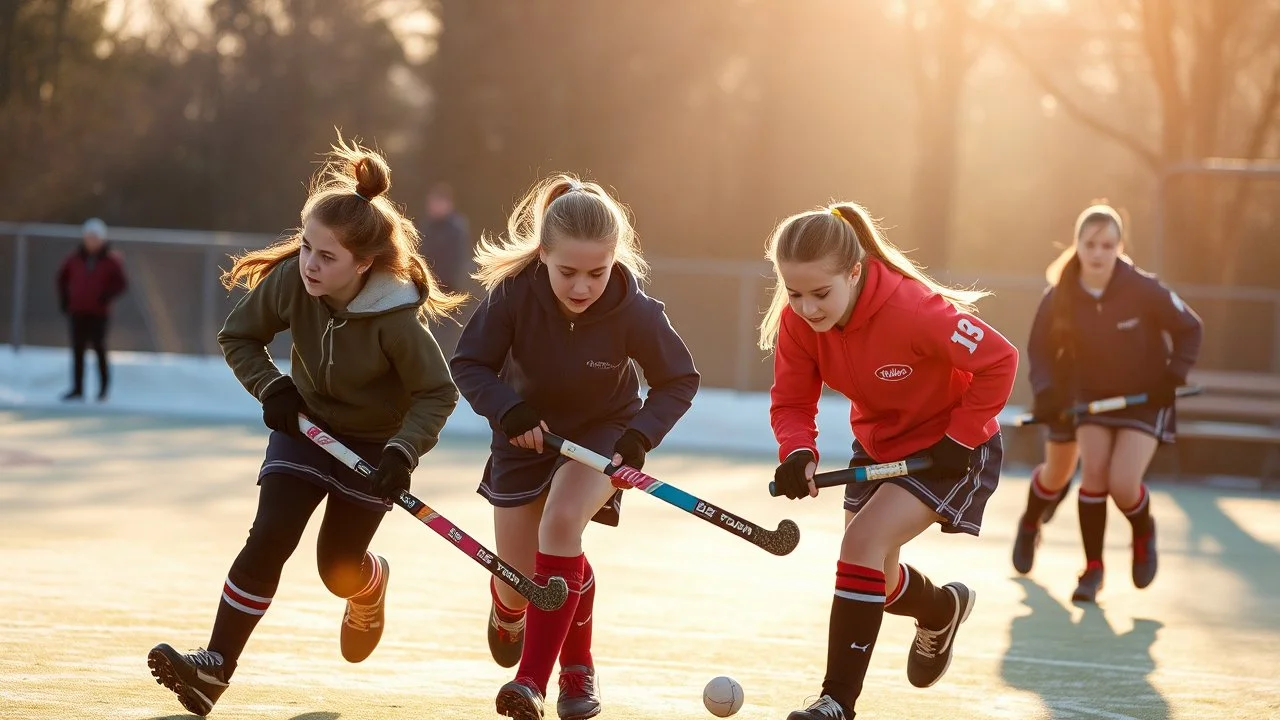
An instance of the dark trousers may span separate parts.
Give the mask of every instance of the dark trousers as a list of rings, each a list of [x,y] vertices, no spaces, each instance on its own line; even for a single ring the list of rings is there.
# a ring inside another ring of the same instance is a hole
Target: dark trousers
[[[108,318],[104,315],[80,314],[71,314],[70,324],[73,358],[72,394],[83,394],[84,358],[87,349],[91,347],[96,352],[99,377],[99,396],[106,396],[109,384],[109,370],[105,340]]]

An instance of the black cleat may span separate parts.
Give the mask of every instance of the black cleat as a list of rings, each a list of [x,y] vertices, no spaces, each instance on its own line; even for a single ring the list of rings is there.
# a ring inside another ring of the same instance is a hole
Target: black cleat
[[[1095,603],[1097,595],[1104,585],[1104,566],[1100,563],[1089,563],[1085,571],[1079,578],[1078,585],[1072,596],[1072,602],[1086,602]]]
[[[1154,518],[1150,518],[1150,531],[1144,536],[1133,538],[1133,554],[1132,577],[1135,587],[1142,589],[1148,587],[1155,578],[1157,571],[1156,531]]]
[[[1024,524],[1020,522],[1017,531],[1012,556],[1013,566],[1017,572],[1024,575],[1030,572],[1033,567],[1036,551],[1040,542],[1040,530],[1039,526],[1029,528]]]
[[[560,720],[585,720],[597,716],[601,711],[601,704],[596,688],[596,679],[594,670],[584,666],[576,665],[562,668],[559,677],[559,693],[557,701],[557,712]]]
[[[945,674],[951,661],[954,645],[954,639],[959,626],[966,621],[976,600],[976,593],[960,582],[951,582],[942,587],[951,594],[955,604],[951,621],[946,627],[940,630],[929,630],[917,624],[915,641],[908,659],[907,674],[910,683],[915,687],[924,688],[932,686]]]
[[[381,565],[381,580],[377,599],[371,604],[357,604],[349,600],[347,601],[340,633],[340,646],[343,657],[349,662],[358,663],[368,658],[376,648],[382,636],[385,622],[385,603],[389,577],[389,564],[385,558],[374,556]]]
[[[202,648],[186,654],[180,653],[168,644],[160,643],[148,653],[147,662],[157,682],[176,694],[181,705],[191,713],[206,717],[228,685],[229,672],[221,655]]]
[[[793,711],[787,716],[787,720],[853,720],[855,713],[851,711],[846,711],[842,705],[829,695],[823,695],[816,701],[803,710]]]
[[[496,698],[496,711],[500,715],[518,720],[542,720],[544,716],[544,696],[536,687],[534,682],[530,678],[521,677],[502,686]]]
[[[499,666],[506,668],[513,667],[518,664],[522,654],[526,616],[522,615],[518,620],[509,622],[500,620],[497,613],[496,603],[491,608],[488,626],[488,642],[492,657]]]

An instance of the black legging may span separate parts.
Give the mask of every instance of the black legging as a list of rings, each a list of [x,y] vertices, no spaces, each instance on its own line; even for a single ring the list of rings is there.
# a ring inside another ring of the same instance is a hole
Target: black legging
[[[274,473],[262,478],[257,513],[245,545],[233,563],[230,576],[241,579],[261,593],[271,595],[278,584],[285,563],[296,548],[310,518],[320,503],[328,494],[325,490],[303,479],[289,475]],[[332,496],[326,504],[317,542],[317,565],[321,579],[332,593],[343,598],[350,597],[362,589],[361,566],[370,543],[386,512],[368,509]]]
[[[257,513],[245,545],[233,563],[227,579],[238,591],[269,600],[275,594],[285,563],[297,547],[309,519],[328,492],[298,477],[273,473],[262,478]],[[361,574],[368,546],[386,512],[366,508],[330,495],[319,533],[317,551],[319,573],[326,587],[338,597],[349,598],[361,591],[370,579]],[[225,677],[229,677],[262,615],[230,603],[224,591],[207,649],[222,654],[227,664]]]
[[[99,395],[105,395],[109,385],[109,371],[105,341],[107,322],[107,316],[87,314],[72,314],[70,318],[70,323],[73,357],[73,385],[72,390],[74,394],[83,394],[84,362],[86,350],[91,348],[96,352],[99,377]]]

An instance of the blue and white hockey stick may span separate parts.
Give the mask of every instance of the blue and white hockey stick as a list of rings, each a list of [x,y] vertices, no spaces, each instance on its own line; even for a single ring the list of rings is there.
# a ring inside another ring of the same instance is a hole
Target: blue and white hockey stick
[[[544,430],[543,435],[544,443],[564,456],[590,467],[610,477],[615,487],[639,489],[745,540],[775,555],[787,555],[797,547],[799,540],[799,526],[791,519],[783,519],[776,530],[767,529],[629,466],[613,466],[611,459]]]

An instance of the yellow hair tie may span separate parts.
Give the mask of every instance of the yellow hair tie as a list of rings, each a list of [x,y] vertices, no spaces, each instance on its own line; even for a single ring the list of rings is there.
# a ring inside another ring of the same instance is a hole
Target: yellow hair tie
[[[838,207],[834,207],[830,209],[830,213],[835,216],[843,220],[844,218]]]

